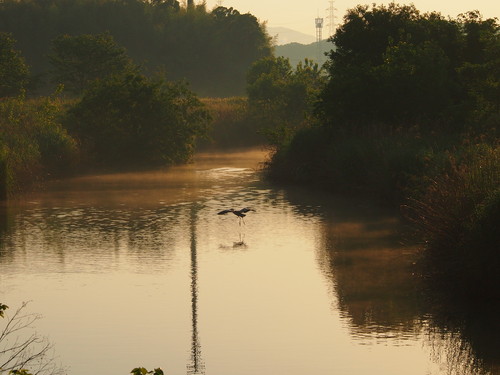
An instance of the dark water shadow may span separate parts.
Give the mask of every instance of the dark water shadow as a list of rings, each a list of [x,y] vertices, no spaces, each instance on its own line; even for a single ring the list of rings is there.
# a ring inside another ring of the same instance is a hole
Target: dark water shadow
[[[488,307],[471,304],[458,304],[427,285],[418,275],[416,265],[419,254],[419,246],[408,242],[410,228],[400,219],[397,211],[378,206],[367,200],[333,195],[319,191],[312,192],[293,187],[285,190],[285,196],[301,215],[318,217],[322,220],[322,236],[317,256],[321,268],[330,282],[332,291],[336,296],[342,316],[348,323],[352,336],[361,338],[372,337],[379,340],[411,338],[417,332],[424,332],[436,362],[442,361],[444,355],[448,364],[448,373],[459,374],[500,374],[500,326],[498,301],[492,301]]]

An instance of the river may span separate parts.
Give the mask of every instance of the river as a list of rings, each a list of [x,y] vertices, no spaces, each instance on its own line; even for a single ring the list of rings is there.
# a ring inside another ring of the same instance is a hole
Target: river
[[[299,188],[279,188],[261,180],[258,169],[265,156],[264,151],[254,150],[219,154],[199,154],[193,164],[156,171],[89,176],[51,183],[44,191],[10,203],[3,210],[0,232],[0,302],[10,305],[10,313],[24,301],[31,301],[26,308],[42,315],[34,328],[54,346],[53,357],[72,375],[88,375],[94,373],[127,374],[135,367],[161,367],[167,375],[191,374],[234,375],[378,374],[389,375],[494,374],[499,368],[477,358],[475,348],[456,330],[435,324],[418,288],[418,279],[412,275],[416,248],[402,244],[402,226],[395,214],[367,202]],[[241,223],[235,215],[216,215],[222,209],[253,207]]]

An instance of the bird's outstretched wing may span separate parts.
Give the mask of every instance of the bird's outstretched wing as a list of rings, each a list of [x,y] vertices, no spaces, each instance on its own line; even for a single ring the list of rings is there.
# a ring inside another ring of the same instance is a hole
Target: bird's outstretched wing
[[[251,211],[255,212],[255,209],[249,208],[243,208],[239,211],[242,213],[245,213]]]
[[[219,212],[218,211],[218,215],[224,215],[230,212],[232,212],[232,210],[230,209],[228,210],[223,210]]]

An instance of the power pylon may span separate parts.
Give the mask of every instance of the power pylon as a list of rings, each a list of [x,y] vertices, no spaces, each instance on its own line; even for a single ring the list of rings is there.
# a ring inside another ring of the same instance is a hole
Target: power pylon
[[[329,7],[325,10],[327,10],[327,25],[329,29],[329,37],[333,35],[335,32],[335,11],[337,10],[334,6],[334,1],[332,0],[333,1],[329,1]]]

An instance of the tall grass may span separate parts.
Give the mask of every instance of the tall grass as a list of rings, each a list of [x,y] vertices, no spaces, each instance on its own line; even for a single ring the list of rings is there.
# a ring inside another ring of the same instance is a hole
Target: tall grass
[[[420,197],[409,199],[409,203],[405,207],[406,216],[415,224],[424,243],[422,268],[425,275],[468,298],[481,299],[499,297],[498,287],[500,280],[500,274],[498,270],[500,266],[500,232],[497,227],[500,222],[500,146],[482,144],[464,149],[459,156],[449,155],[450,167],[442,174],[433,179]]]
[[[198,141],[198,148],[202,150],[213,149],[224,149],[248,147],[260,145],[264,143],[264,137],[258,132],[260,131],[258,123],[254,121],[249,113],[247,99],[243,97],[232,97],[228,98],[205,98],[201,100],[208,108],[213,119],[212,127],[208,139],[204,139]]]

